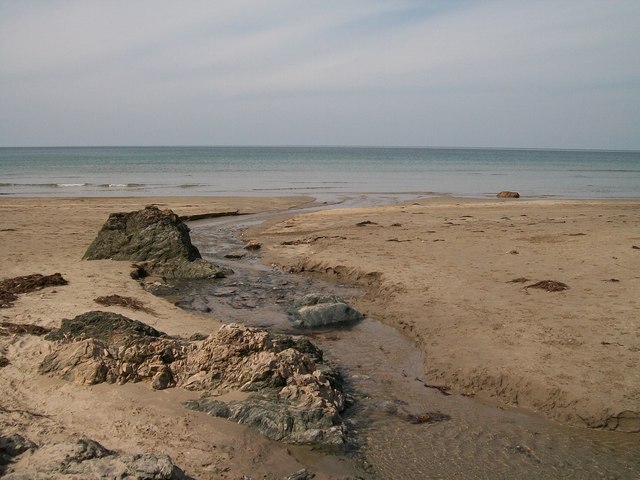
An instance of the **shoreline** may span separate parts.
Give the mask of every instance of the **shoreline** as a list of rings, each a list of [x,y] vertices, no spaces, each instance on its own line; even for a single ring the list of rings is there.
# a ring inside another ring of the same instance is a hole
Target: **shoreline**
[[[365,294],[354,306],[410,337],[425,354],[425,380],[464,394],[538,411],[563,423],[577,425],[576,412],[595,423],[624,409],[637,412],[640,401],[638,370],[640,338],[634,313],[640,293],[640,278],[632,272],[640,253],[630,247],[639,244],[640,200],[474,200],[449,197],[426,198],[392,205],[343,208],[339,205],[311,213],[291,211],[295,207],[317,205],[311,197],[218,197],[14,198],[0,197],[1,279],[34,273],[62,273],[71,285],[22,295],[12,308],[0,310],[3,320],[57,328],[63,319],[100,308],[92,300],[102,295],[119,294],[139,298],[152,313],[109,307],[109,311],[126,315],[176,336],[213,332],[222,324],[211,317],[186,312],[144,290],[128,275],[130,262],[82,261],[81,257],[110,213],[135,210],[150,204],[172,209],[180,216],[240,210],[241,214],[270,210],[278,216],[244,232],[245,240],[256,239],[262,243],[262,263],[275,263],[293,272],[312,272],[365,286]],[[238,425],[181,408],[180,401],[188,394],[178,391],[153,392],[145,385],[79,387],[37,374],[37,365],[50,348],[40,337],[0,337],[0,351],[11,363],[2,369],[0,388],[7,392],[0,415],[2,433],[23,432],[34,441],[81,436],[95,439],[110,448],[136,452],[168,453],[176,464],[198,478],[236,478],[248,473],[276,479],[307,466],[311,455],[317,479],[344,475],[335,464],[295,447],[272,442]],[[543,292],[507,282],[525,274],[537,282],[548,275],[571,286],[566,292]],[[567,310],[601,293],[603,305],[593,302],[581,310],[593,316],[585,327]],[[612,268],[606,261],[617,255],[619,263],[629,268]],[[607,312],[618,305],[628,308],[617,317]],[[635,426],[635,417],[624,418],[623,429]],[[545,257],[556,266],[545,271]],[[556,324],[546,322],[544,315],[556,320]],[[514,315],[514,301],[522,314]],[[598,262],[588,264],[596,253]]]

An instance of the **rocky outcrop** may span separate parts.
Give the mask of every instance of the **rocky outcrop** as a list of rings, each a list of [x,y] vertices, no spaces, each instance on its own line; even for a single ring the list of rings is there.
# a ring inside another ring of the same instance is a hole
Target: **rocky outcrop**
[[[89,260],[107,259],[146,262],[143,266],[136,267],[167,278],[190,278],[194,279],[223,277],[228,271],[202,259],[198,250],[191,242],[187,225],[171,210],[161,210],[154,206],[149,206],[137,212],[111,214],[93,242],[87,250],[83,258]]]
[[[38,478],[85,479],[105,479],[124,478],[152,480],[189,480],[182,470],[175,466],[167,455],[142,454],[134,455],[120,455],[105,448],[97,442],[87,439],[67,442],[47,444],[39,446],[19,435],[0,437],[0,474],[4,473],[3,478],[12,480]]]
[[[519,198],[520,196],[521,195],[517,192],[513,191],[502,191],[497,194],[498,199],[499,198]]]
[[[113,383],[148,381],[154,389],[177,387],[204,392],[204,400],[189,402],[187,407],[209,412],[255,428],[271,438],[294,443],[319,443],[333,445],[342,444],[344,430],[340,414],[345,405],[341,377],[337,371],[323,364],[322,352],[306,339],[273,334],[263,330],[233,324],[222,326],[217,333],[200,340],[186,340],[169,336],[145,324],[114,313],[97,311],[87,313],[70,320],[63,320],[61,328],[44,337],[56,343],[54,350],[41,362],[40,373],[53,374],[80,384]],[[226,404],[212,398],[231,390],[238,390],[252,393],[247,399]]]
[[[60,328],[47,335],[45,339],[57,342],[56,348],[46,356],[40,366],[40,373],[54,373],[69,381],[80,384],[91,385],[105,382],[122,384],[130,381],[136,382],[148,379],[156,389],[168,388],[176,383],[169,371],[169,365],[178,359],[185,358],[187,351],[187,344],[177,339],[169,338],[163,333],[145,324],[111,312],[92,311],[78,316],[73,319],[64,319]]]
[[[211,398],[206,398],[186,402],[185,406],[191,409],[205,412],[213,416],[225,418],[247,426],[274,440],[300,444],[322,444],[328,446],[342,446],[345,431],[337,411],[334,415],[328,415],[326,409],[322,406],[308,406],[298,405],[283,399],[277,394],[266,395],[255,394],[243,401],[231,401],[227,403]]]
[[[364,318],[362,314],[350,306],[343,299],[332,295],[310,294],[303,297],[295,303],[289,313],[293,324],[299,327],[306,328],[311,328],[340,323],[346,323],[358,321]]]

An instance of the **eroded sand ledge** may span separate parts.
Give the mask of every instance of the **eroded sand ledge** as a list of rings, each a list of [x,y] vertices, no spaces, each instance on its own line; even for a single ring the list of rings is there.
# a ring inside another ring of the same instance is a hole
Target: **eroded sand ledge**
[[[273,222],[248,230],[245,237],[263,242],[263,260],[297,272],[315,272],[365,284],[367,294],[355,304],[360,310],[406,332],[425,351],[425,378],[431,383],[448,386],[460,392],[538,411],[562,423],[631,432],[640,432],[640,248],[640,201],[481,200],[438,198],[392,206],[324,211]],[[526,287],[542,280],[557,280],[570,286],[563,292],[549,292]]]

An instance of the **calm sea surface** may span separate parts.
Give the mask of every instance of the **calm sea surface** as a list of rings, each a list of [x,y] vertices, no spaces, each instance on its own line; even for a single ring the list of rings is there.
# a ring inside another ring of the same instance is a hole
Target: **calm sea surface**
[[[480,197],[491,196],[502,190],[515,190],[528,197],[593,198],[640,198],[640,152],[478,149],[400,148],[303,147],[79,147],[75,148],[0,148],[0,195],[31,196],[186,195],[260,195],[307,194],[319,197],[358,193],[430,193]]]

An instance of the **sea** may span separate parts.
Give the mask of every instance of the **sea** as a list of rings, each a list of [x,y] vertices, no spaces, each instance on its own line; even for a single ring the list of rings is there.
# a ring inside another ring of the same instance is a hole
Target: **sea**
[[[541,198],[640,198],[640,151],[602,151],[580,150],[364,147],[193,147],[66,147],[44,148],[0,148],[0,196],[146,196],[227,195],[258,196],[309,195],[322,199],[354,194],[406,194],[492,197],[502,190],[518,191],[522,197]]]

